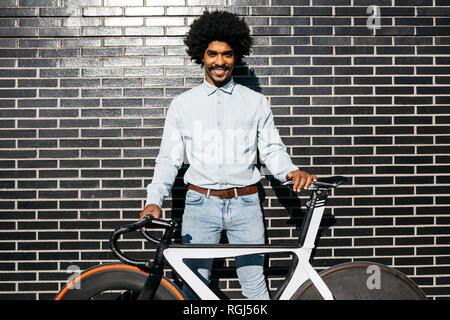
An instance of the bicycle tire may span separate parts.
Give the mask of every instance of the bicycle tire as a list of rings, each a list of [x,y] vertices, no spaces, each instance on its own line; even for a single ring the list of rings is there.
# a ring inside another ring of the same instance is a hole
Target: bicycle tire
[[[335,300],[427,300],[426,296],[420,288],[410,279],[405,275],[397,270],[381,264],[370,262],[352,262],[340,264],[320,272],[319,274],[330,290]],[[291,299],[294,300],[323,300],[322,296],[309,279],[297,291]],[[375,274],[379,269],[379,274]]]
[[[122,299],[125,297],[131,300],[136,299],[149,274],[136,267],[122,264],[105,264],[92,267],[85,271],[69,283],[65,285],[55,298],[55,300],[84,300],[97,299],[108,300],[113,298],[118,299]],[[161,283],[155,294],[153,300],[184,300],[184,296],[181,290],[163,275]],[[111,291],[120,291],[114,295],[106,293]]]

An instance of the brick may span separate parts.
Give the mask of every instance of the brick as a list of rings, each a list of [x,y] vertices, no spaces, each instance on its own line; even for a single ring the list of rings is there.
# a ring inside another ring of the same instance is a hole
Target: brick
[[[273,6],[269,7],[255,7],[251,8],[251,14],[256,16],[260,15],[267,16],[281,16],[290,15],[290,8],[288,7],[276,7]],[[279,23],[274,23],[277,24]]]
[[[122,36],[123,34],[122,30],[121,28],[117,28],[111,27],[112,28],[102,27],[84,27],[82,30],[82,36]]]
[[[0,77],[14,77],[12,78],[21,77],[35,77],[36,75],[36,70],[32,69],[0,69]]]
[[[82,8],[82,10],[83,16],[119,16],[123,14],[123,8],[119,7],[85,7],[87,8]]]
[[[37,13],[35,8],[2,8],[1,13],[0,11],[0,16],[5,17],[23,17],[36,16]]]
[[[39,36],[44,37],[75,37],[80,35],[80,28],[78,27],[67,27],[63,29],[57,28],[39,28]]]
[[[21,90],[15,89],[3,89],[5,90],[0,90],[0,98],[9,97],[13,98],[17,98],[22,97],[20,98],[27,97],[36,97],[36,90],[28,89],[19,89]]]
[[[252,34],[259,36],[279,35],[291,35],[291,29],[288,27],[277,27],[273,26],[275,27],[253,27]],[[294,34],[296,34],[295,30],[294,29]]]
[[[40,69],[39,72],[40,77],[75,77],[79,76],[79,70],[77,69]]]

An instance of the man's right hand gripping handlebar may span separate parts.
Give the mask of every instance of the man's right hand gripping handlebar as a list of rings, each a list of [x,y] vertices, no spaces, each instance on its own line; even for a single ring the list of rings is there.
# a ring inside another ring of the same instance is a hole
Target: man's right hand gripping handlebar
[[[142,220],[146,215],[150,215],[158,219],[161,217],[161,210],[159,206],[155,204],[149,204],[144,207],[140,214],[140,220]]]

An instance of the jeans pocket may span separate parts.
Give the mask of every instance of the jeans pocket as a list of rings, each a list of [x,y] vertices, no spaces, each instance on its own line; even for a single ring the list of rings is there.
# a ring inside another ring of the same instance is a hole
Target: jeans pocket
[[[203,194],[192,190],[188,190],[187,194],[186,192],[186,197],[185,204],[188,205],[198,205],[202,203],[204,199],[204,195]]]
[[[240,201],[241,204],[246,205],[256,205],[260,203],[258,193],[253,193],[253,194],[241,196],[239,197]]]

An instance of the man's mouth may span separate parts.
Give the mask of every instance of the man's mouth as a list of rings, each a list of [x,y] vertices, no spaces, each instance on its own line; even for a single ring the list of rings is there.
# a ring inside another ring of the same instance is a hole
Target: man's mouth
[[[223,75],[225,72],[225,70],[223,69],[214,69],[214,73],[217,75]]]
[[[209,69],[216,75],[219,76],[223,76],[226,72],[229,69],[225,67],[217,68],[213,67]]]

